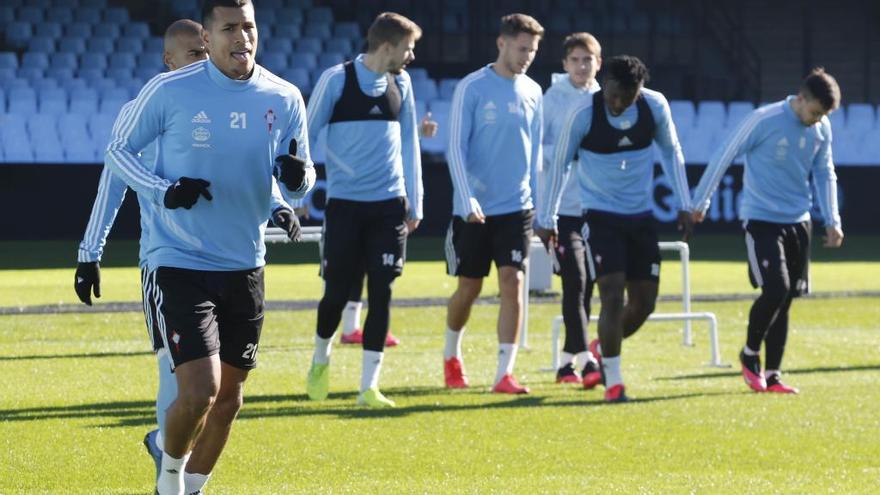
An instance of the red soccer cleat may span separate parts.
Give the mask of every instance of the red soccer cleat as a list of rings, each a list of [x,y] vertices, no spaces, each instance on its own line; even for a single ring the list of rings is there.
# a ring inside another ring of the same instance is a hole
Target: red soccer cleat
[[[745,382],[754,392],[765,392],[767,389],[767,384],[763,373],[761,370],[760,360],[758,356],[748,356],[741,350],[739,357],[741,364],[741,370]]]
[[[340,341],[341,344],[363,344],[363,334],[362,329],[358,328],[351,333],[342,335]]]
[[[622,384],[618,384],[609,388],[605,391],[604,400],[610,403],[619,403],[628,402],[629,400],[625,393],[625,386]]]
[[[444,361],[444,371],[446,388],[459,389],[468,388],[469,384],[467,376],[464,374],[462,362],[455,356]]]
[[[529,388],[519,384],[511,374],[505,374],[502,378],[493,388],[493,393],[516,394],[529,394]]]
[[[785,394],[797,394],[800,392],[797,388],[787,385],[782,382],[777,374],[774,374],[766,379],[766,392],[778,393]]]
[[[602,382],[602,375],[598,365],[592,362],[587,362],[582,373],[582,384],[584,389],[590,389],[595,388],[598,384]]]
[[[351,334],[342,334],[340,341],[341,344],[363,344],[363,330],[359,328],[354,330]],[[385,347],[392,347],[396,346],[400,343],[399,339],[392,335],[390,329],[386,336]]]
[[[580,383],[581,379],[580,378],[575,371],[572,364],[570,363],[561,367],[557,370],[556,383]]]

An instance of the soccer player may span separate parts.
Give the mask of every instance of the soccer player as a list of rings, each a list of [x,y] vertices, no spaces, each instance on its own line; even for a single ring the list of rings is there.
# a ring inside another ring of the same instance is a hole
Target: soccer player
[[[812,173],[826,234],[823,246],[834,248],[841,246],[844,237],[837,205],[836,176],[832,159],[832,129],[827,116],[839,106],[841,95],[837,81],[821,68],[816,68],[805,78],[797,94],[753,111],[728,138],[711,159],[694,193],[694,217],[697,222],[703,221],[711,197],[734,157],[744,155],[744,189],[738,217],[743,221],[751,284],[762,291],[750,309],[746,343],[739,355],[744,381],[756,392],[797,393],[797,389],[782,382],[780,372],[789,326],[789,311],[792,299],[809,292],[809,262],[812,225],[810,215],[812,197],[810,178]],[[759,353],[763,341],[765,345],[766,371],[762,372]]]
[[[107,165],[153,207],[147,254],[159,317],[159,329],[177,378],[178,395],[167,411],[163,456],[156,490],[160,495],[184,493],[184,471],[207,479],[221,454],[242,401],[242,390],[249,371],[255,367],[264,308],[263,272],[265,249],[263,235],[273,187],[273,171],[292,197],[301,197],[314,184],[314,172],[309,157],[304,103],[298,89],[254,63],[259,37],[250,0],[207,0],[203,7],[203,40],[211,58],[149,80],[115,130],[107,151]],[[137,161],[136,152],[158,139],[158,154],[154,171]]]
[[[519,384],[513,375],[516,355],[516,344],[523,314],[522,290],[524,265],[527,259],[532,229],[534,198],[541,154],[542,126],[542,91],[539,85],[525,74],[536,54],[545,29],[533,18],[522,13],[502,16],[497,45],[499,53],[496,61],[470,74],[460,81],[454,92],[450,120],[450,140],[447,156],[453,187],[453,217],[446,239],[447,271],[459,281],[448,303],[444,358],[445,385],[449,388],[466,388],[469,384],[463,369],[462,337],[473,304],[494,261],[499,273],[500,305],[497,329],[499,347],[497,371],[492,391],[497,393],[520,394],[528,393],[528,388]]]
[[[558,228],[558,241],[554,248],[554,268],[562,278],[562,311],[566,332],[560,367],[557,371],[556,383],[581,383],[584,388],[591,389],[599,383],[601,376],[597,361],[587,347],[587,337],[593,281],[588,278],[583,233],[583,220],[580,193],[577,179],[569,176],[562,188],[563,192],[559,209]],[[544,173],[549,170],[554,154],[556,137],[562,132],[568,112],[578,102],[588,100],[601,88],[595,78],[601,66],[601,46],[594,36],[584,31],[567,36],[563,43],[563,67],[566,74],[550,87],[544,95],[544,132],[543,145]],[[577,370],[582,370],[579,377]]]
[[[660,259],[657,235],[652,223],[651,198],[654,165],[652,143],[656,143],[662,151],[664,172],[670,181],[679,209],[679,227],[688,235],[691,229],[690,198],[682,154],[667,101],[662,94],[643,87],[649,72],[638,58],[624,55],[610,58],[603,63],[604,72],[603,89],[572,109],[556,141],[555,157],[551,163],[539,209],[537,234],[546,245],[557,243],[557,216],[562,190],[576,152],[584,222],[585,241],[590,278],[596,281],[601,301],[598,329],[601,353],[601,366],[605,381],[605,401],[622,402],[628,400],[620,370],[621,340],[634,334],[654,310],[659,285]],[[629,298],[624,305],[624,290]]]
[[[363,330],[360,324],[363,304],[361,299],[363,288],[365,273],[362,271],[354,277],[348,300],[342,313],[342,334],[340,340],[340,344],[356,344],[361,345],[363,341]],[[438,130],[438,123],[432,119],[431,112],[427,112],[419,124],[419,136],[429,138],[434,137]],[[385,342],[385,347],[394,347],[400,343],[399,339],[393,335],[389,329]]]
[[[311,400],[324,400],[328,394],[331,341],[359,273],[367,273],[367,289],[370,305],[363,332],[363,366],[358,404],[378,408],[394,407],[395,403],[380,392],[378,384],[390,318],[391,287],[395,279],[402,273],[407,235],[416,229],[422,217],[422,187],[420,154],[414,98],[410,79],[404,68],[414,60],[414,47],[422,32],[418,25],[400,14],[385,12],[376,17],[367,34],[367,52],[348,62],[331,67],[322,74],[311,96],[308,107],[310,139],[315,143],[320,130],[327,125],[327,203],[323,230],[322,261],[324,292],[318,309],[314,356],[307,378],[307,393]]]

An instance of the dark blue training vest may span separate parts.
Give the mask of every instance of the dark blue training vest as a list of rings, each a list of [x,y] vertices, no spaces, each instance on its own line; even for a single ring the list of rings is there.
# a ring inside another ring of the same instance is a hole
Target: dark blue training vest
[[[384,94],[374,97],[366,95],[359,87],[353,61],[349,61],[344,64],[345,74],[345,81],[342,95],[335,105],[329,123],[353,121],[366,121],[373,120],[396,121],[399,117],[402,101],[401,93],[394,77],[390,74],[386,75],[388,82],[387,88]]]
[[[643,149],[651,146],[655,132],[655,124],[652,111],[640,93],[636,100],[637,112],[638,116],[635,125],[625,130],[615,128],[609,122],[606,115],[603,91],[601,90],[593,94],[593,108],[592,121],[590,130],[580,143],[580,148],[599,154],[608,154]]]

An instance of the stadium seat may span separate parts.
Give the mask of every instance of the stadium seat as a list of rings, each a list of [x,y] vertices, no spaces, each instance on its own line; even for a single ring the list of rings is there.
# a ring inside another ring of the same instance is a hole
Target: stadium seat
[[[80,163],[84,164],[99,163],[104,160],[98,157],[92,141],[90,140],[72,140],[69,145],[64,145],[62,140],[63,149],[65,157],[65,162],[70,163]]]
[[[79,65],[76,54],[70,53],[53,53],[50,58],[52,68],[75,70]]]
[[[54,67],[51,67],[46,70],[45,77],[59,82],[59,86],[66,86],[69,90],[71,82],[75,79],[74,70],[72,69],[66,69]]]
[[[147,24],[143,22],[133,22],[133,23],[124,24],[123,33],[126,37],[149,38],[150,34],[149,28]]]
[[[48,10],[46,13],[46,21],[55,22],[62,24],[68,24],[74,22],[74,15],[73,8],[67,7],[56,7]]]
[[[128,93],[128,91],[123,88],[114,88],[122,91],[122,96],[110,98],[102,98],[99,107],[99,113],[110,114],[117,115],[123,106],[131,99]]]
[[[143,87],[145,85],[145,81],[138,77],[131,76],[127,78],[116,79],[117,87],[125,89],[128,94],[129,99],[134,99]]]
[[[122,30],[119,24],[106,24],[106,23],[99,26],[96,26],[93,32],[92,36],[96,38],[109,38],[114,40],[122,36]]]
[[[273,37],[261,42],[263,51],[268,52],[280,53],[285,55],[291,53],[293,50],[293,40],[286,38]]]
[[[5,28],[5,37],[8,43],[14,47],[23,47],[33,35],[32,27],[31,24],[23,22],[17,22]]]
[[[440,80],[438,89],[440,98],[446,100],[452,100],[453,95],[456,87],[460,79],[452,78],[445,78]]]
[[[107,5],[107,0],[79,0],[80,5],[84,7],[93,7],[101,9],[105,8]]]
[[[122,68],[118,67],[114,68],[110,67],[105,72],[106,77],[113,80],[118,81],[129,79],[133,76],[133,69],[129,68]]]
[[[31,144],[34,155],[34,163],[61,163],[65,162],[65,158],[64,151],[59,138],[56,132],[46,132],[31,136]]]
[[[754,106],[751,102],[741,101],[733,101],[728,104],[727,120],[725,127],[729,129],[736,127],[746,116],[754,110]]]
[[[279,38],[286,38],[292,40],[296,40],[302,36],[300,26],[297,24],[280,24],[274,27],[274,37]]]
[[[312,88],[309,76],[309,72],[307,69],[299,68],[290,68],[281,73],[284,79],[298,87],[303,94],[310,94]]]
[[[53,5],[52,0],[28,0],[22,3],[22,6],[30,6],[39,8],[44,11],[48,9]]]
[[[333,15],[332,10],[328,7],[315,7],[308,10],[306,14],[306,19],[309,24],[333,24]]]
[[[48,54],[41,52],[24,52],[21,63],[22,67],[33,67],[46,70],[50,66]]]
[[[311,0],[287,0],[287,5],[289,6],[296,7],[303,10],[311,8],[314,6],[314,2]]]
[[[410,77],[413,81],[420,80],[428,79],[429,77],[427,69],[419,67],[408,67],[406,70]]]
[[[330,25],[328,24],[307,24],[303,33],[305,37],[309,37],[316,38],[322,40],[327,40],[332,37]]]
[[[97,91],[91,88],[84,89],[79,89],[71,91],[70,96],[70,101],[69,112],[84,115],[91,115],[97,113],[99,99]]]
[[[14,22],[15,18],[14,8],[9,6],[0,6],[0,24],[5,25]]]
[[[19,78],[29,79],[29,81],[33,81],[37,79],[42,79],[44,76],[44,69],[40,68],[22,66],[17,70],[17,74]]]
[[[347,39],[341,38],[336,38],[332,39],[328,39],[325,43],[325,50],[328,52],[339,53],[347,56],[353,53],[353,47],[351,41]]]
[[[83,67],[77,70],[77,75],[78,77],[85,80],[91,84],[96,80],[104,78],[104,69],[91,67]]]
[[[27,51],[30,52],[52,53],[56,51],[56,44],[53,38],[39,36],[41,37],[35,37],[27,41]]]
[[[0,84],[0,115],[2,115],[6,113],[6,98],[4,88],[2,84]]]
[[[40,8],[32,6],[26,6],[18,9],[16,16],[17,22],[27,22],[33,24],[41,23],[44,19],[44,11]]]
[[[160,69],[153,67],[139,67],[134,71],[133,76],[143,80],[147,81],[151,79],[165,70],[164,66]]]
[[[75,78],[72,71],[70,71],[63,74],[60,79],[56,79],[61,87],[67,90],[68,94],[75,90],[83,89],[87,88],[87,84],[85,80],[77,78]],[[48,73],[47,72],[47,77],[50,77]]]
[[[305,17],[303,11],[297,8],[283,8],[275,11],[275,18],[279,25],[291,24],[298,25],[303,25]]]
[[[681,100],[671,100],[669,103],[673,121],[680,135],[684,135],[689,134],[694,125],[696,116],[694,106],[691,101]]]
[[[135,54],[131,53],[114,53],[112,56],[108,57],[109,66],[110,68],[133,69],[137,66],[136,61]]]
[[[714,130],[709,130],[703,131],[698,126],[694,131],[686,135],[681,138],[681,144],[686,163],[693,164],[707,164],[715,150],[717,139]]]
[[[17,69],[11,68],[0,68],[0,89],[4,88],[8,88],[8,81],[17,79],[16,78],[15,74]]]
[[[39,103],[39,112],[43,114],[56,115],[62,114],[68,112],[67,94],[65,90],[59,88],[42,91],[40,92]]]
[[[351,40],[359,40],[361,36],[360,28],[356,22],[339,22],[334,25],[334,36],[338,38],[345,38]]]
[[[7,138],[5,134],[3,140],[3,153],[5,161],[11,163],[34,163],[34,157],[31,148],[30,141],[26,133],[22,136],[13,138]]]
[[[18,57],[14,52],[0,52],[0,68],[8,68],[17,69],[19,64]]]
[[[45,78],[38,79],[31,81],[32,87],[38,94],[38,100],[41,96],[43,91],[50,90],[59,89],[60,87],[57,81],[53,79],[47,77]]]
[[[145,51],[137,56],[137,69],[150,69],[152,73],[151,77],[167,69],[163,61],[163,56],[164,50],[154,52],[150,51]]]
[[[110,114],[94,113],[89,115],[88,120],[89,131],[91,136],[94,147],[101,155],[108,145],[113,125],[117,117],[118,113]]]
[[[37,24],[34,29],[34,35],[52,38],[61,38],[63,31],[61,23],[55,22],[42,22],[44,23]]]
[[[832,127],[832,131],[835,135],[839,132],[841,132],[845,129],[846,123],[846,114],[845,109],[841,107],[831,113],[829,117]]]
[[[162,37],[150,37],[143,40],[143,45],[142,54],[155,54],[161,61],[161,55],[164,51],[164,41]]]
[[[854,103],[847,106],[846,113],[847,113],[846,126],[847,132],[853,133],[861,138],[875,127],[875,121],[874,108],[870,104],[860,103]]]
[[[861,152],[861,141],[858,137],[844,129],[833,131],[833,157],[836,165],[859,165],[863,163]]]
[[[703,129],[711,129],[715,131],[723,129],[726,123],[727,118],[725,106],[723,102],[714,100],[706,100],[698,102],[697,110],[696,127]]]
[[[304,52],[318,54],[322,53],[323,49],[321,40],[314,38],[303,37],[296,41],[296,50],[300,52]]]
[[[284,6],[284,0],[260,0],[260,6],[264,8],[275,9],[280,8]]]
[[[115,52],[114,41],[110,38],[105,38],[92,38],[87,41],[87,49],[89,53],[93,53],[105,55],[111,54]]]
[[[80,55],[80,70],[87,69],[107,69],[107,55],[99,52],[88,51]]]
[[[287,62],[287,58],[284,54],[280,53],[269,52],[263,54],[260,58],[260,64],[272,72],[277,74],[287,69],[288,64]]]
[[[52,0],[52,4],[54,8],[74,8],[79,6],[79,0]]]
[[[57,44],[57,51],[64,53],[84,54],[86,50],[86,44],[84,39],[71,37],[62,37]]]
[[[104,10],[104,22],[119,24],[124,24],[130,21],[128,12],[125,8],[117,7],[112,7]]]
[[[317,65],[316,69],[320,71],[326,70],[331,67],[345,62],[345,58],[342,54],[334,53],[323,53],[318,56]]]
[[[436,84],[432,79],[421,79],[419,80],[412,80],[413,93],[416,100],[425,102],[437,99],[439,95]]]
[[[421,121],[422,116],[427,113],[427,105],[425,101],[416,100],[415,103],[416,112],[418,117],[418,120]]]
[[[74,17],[77,22],[96,26],[101,23],[101,10],[94,7],[80,7],[75,10]]]
[[[15,77],[13,77],[6,79],[4,85],[7,92],[8,97],[10,93],[13,89],[26,88],[24,89],[31,88],[31,82],[26,79]],[[11,96],[9,97],[10,101],[11,101]]]
[[[92,34],[92,25],[82,22],[74,22],[65,26],[65,35],[70,37],[74,37],[84,39],[89,39]]]
[[[48,114],[36,113],[27,117],[26,122],[26,128],[32,139],[41,134],[53,134],[57,136],[57,116]]]
[[[135,38],[119,38],[116,42],[116,51],[124,53],[131,53],[136,55],[141,53],[143,50],[143,40]]]
[[[317,57],[315,53],[295,52],[291,54],[289,61],[289,67],[294,68],[300,68],[310,70],[317,68]]]

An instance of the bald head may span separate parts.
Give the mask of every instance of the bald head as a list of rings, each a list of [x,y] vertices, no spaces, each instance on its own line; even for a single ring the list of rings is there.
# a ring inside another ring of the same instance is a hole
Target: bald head
[[[173,22],[166,30],[164,36],[164,55],[163,60],[168,69],[173,71],[190,64],[207,58],[207,52],[201,36],[202,30],[202,25],[190,19],[183,19]]]

